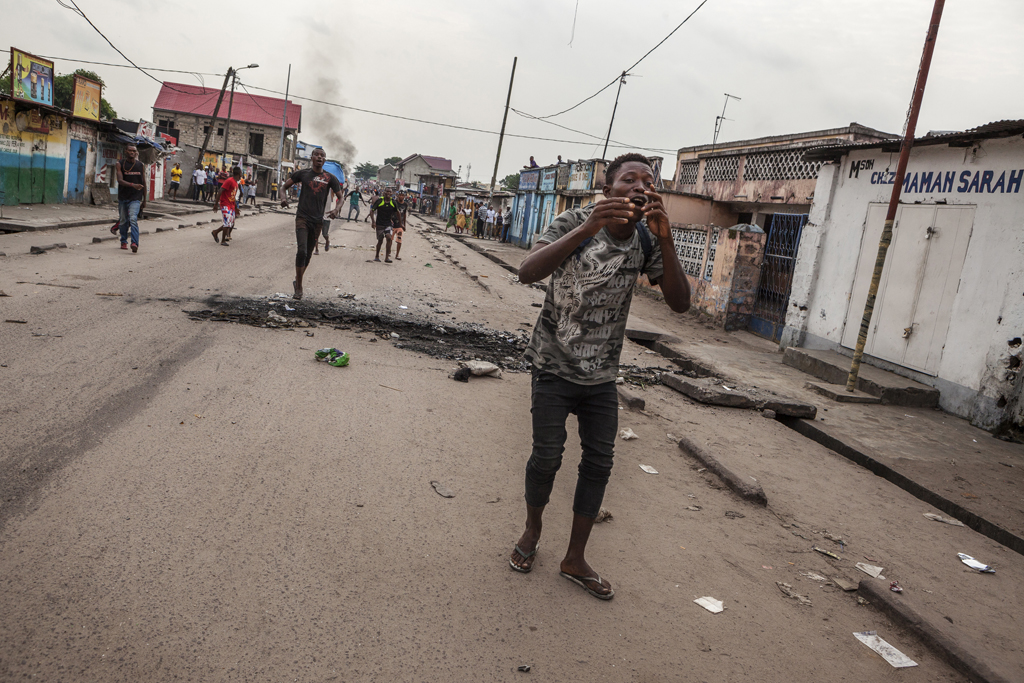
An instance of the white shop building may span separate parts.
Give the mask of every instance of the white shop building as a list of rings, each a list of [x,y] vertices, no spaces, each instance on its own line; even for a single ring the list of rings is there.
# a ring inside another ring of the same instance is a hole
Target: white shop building
[[[1024,371],[1021,367],[1024,305],[1024,120],[996,122],[963,132],[931,134],[915,141],[865,349],[865,361],[937,388],[941,392],[940,407],[986,429],[1024,425]],[[835,350],[850,356],[855,347],[899,155],[898,144],[875,142],[820,148],[807,152],[805,159],[826,161],[819,171],[812,208],[799,245],[788,312],[781,345]]]

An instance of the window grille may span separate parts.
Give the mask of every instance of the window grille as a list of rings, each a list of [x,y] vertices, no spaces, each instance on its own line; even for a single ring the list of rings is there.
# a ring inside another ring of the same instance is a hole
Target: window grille
[[[678,181],[679,185],[696,185],[697,181],[699,161],[687,161],[681,162],[679,168]]]
[[[788,150],[784,151],[751,154],[746,157],[743,176],[745,180],[788,180],[811,179],[817,178],[822,161],[807,161],[803,160],[804,150]]]
[[[694,277],[699,277],[704,263],[708,235],[706,230],[694,229],[672,228],[673,240],[677,254],[685,272]]]
[[[731,157],[715,157],[706,159],[703,179],[706,182],[735,180],[738,176],[738,167],[739,157],[733,156]]]
[[[711,231],[711,237],[708,249],[708,254],[707,263],[704,270],[704,280],[709,281],[712,279],[717,248],[717,244],[720,232],[720,227],[714,227]]]

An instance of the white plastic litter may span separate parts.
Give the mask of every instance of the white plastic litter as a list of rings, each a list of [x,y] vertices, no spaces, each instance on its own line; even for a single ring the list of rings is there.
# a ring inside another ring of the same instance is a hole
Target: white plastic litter
[[[633,432],[631,428],[625,428],[620,431],[619,435],[621,439],[626,440],[630,440],[639,439],[638,435]]]
[[[694,600],[695,603],[712,613],[721,613],[724,609],[723,602],[712,597],[705,596]]]
[[[995,570],[988,565],[981,563],[970,556],[962,553],[958,553],[958,556],[965,565],[982,573],[995,573]]]
[[[950,518],[946,518],[934,513],[925,513],[922,515],[931,520],[944,523],[949,525],[962,527],[966,526],[958,520]]]
[[[645,472],[649,474],[658,474],[658,472],[653,466],[642,464],[638,466]]]
[[[855,637],[871,649],[877,653],[887,662],[895,668],[917,667],[917,663],[912,660],[884,640],[877,636],[877,631],[866,631],[864,632],[853,632]]]
[[[873,578],[878,578],[884,568],[859,562],[855,565],[857,569],[858,569],[867,574]]]
[[[404,310],[408,309],[408,306],[402,305],[400,305],[399,308]]]
[[[294,311],[295,309],[285,304],[283,308],[287,311]]]
[[[472,375],[477,376],[489,376],[498,378],[502,377],[501,369],[496,364],[484,361],[475,361],[469,361],[461,362],[460,365],[469,369]]]

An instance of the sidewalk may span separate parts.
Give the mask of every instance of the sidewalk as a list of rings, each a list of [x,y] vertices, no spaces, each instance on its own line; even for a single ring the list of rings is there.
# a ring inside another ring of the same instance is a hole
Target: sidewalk
[[[118,216],[117,203],[107,205],[69,204],[40,204],[9,206],[2,207],[3,216],[0,220],[0,232],[32,232],[101,224],[114,222]],[[198,203],[183,199],[172,201],[166,197],[146,203],[146,217],[179,216],[210,211],[211,204]]]

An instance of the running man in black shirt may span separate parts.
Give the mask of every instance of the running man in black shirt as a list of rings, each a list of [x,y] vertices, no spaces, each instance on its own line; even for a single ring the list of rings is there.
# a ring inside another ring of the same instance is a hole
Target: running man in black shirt
[[[370,222],[376,232],[377,238],[375,261],[379,262],[381,247],[386,238],[385,263],[392,263],[390,256],[394,228],[404,228],[404,222],[400,208],[393,198],[390,188],[385,188],[383,197],[371,204],[369,215]]]
[[[336,218],[343,198],[343,190],[340,182],[336,176],[323,170],[327,154],[321,149],[315,149],[311,156],[311,168],[301,170],[293,173],[283,185],[281,206],[286,209],[289,204],[288,190],[294,185],[299,185],[301,189],[298,204],[295,227],[297,244],[296,263],[296,278],[293,282],[294,299],[302,299],[303,277],[321,233],[324,215],[329,195],[328,189],[334,193],[336,201],[335,208],[328,214],[330,218]]]

